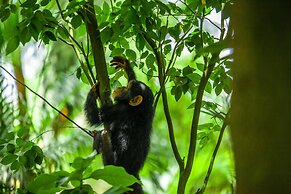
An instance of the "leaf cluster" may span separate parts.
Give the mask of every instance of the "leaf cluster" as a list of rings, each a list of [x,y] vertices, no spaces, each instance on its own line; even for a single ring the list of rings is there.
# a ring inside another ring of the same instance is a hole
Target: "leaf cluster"
[[[136,178],[131,175],[127,174],[123,167],[110,166],[106,166],[102,169],[90,171],[92,169],[91,165],[96,155],[94,154],[86,158],[77,157],[71,165],[74,171],[70,172],[64,171],[59,171],[48,174],[42,174],[38,176],[31,182],[27,185],[26,190],[30,192],[38,194],[43,193],[52,193],[59,192],[62,194],[69,194],[80,193],[93,194],[94,192],[92,187],[88,184],[84,183],[87,179],[93,179],[97,180],[101,179],[105,181],[114,187],[109,189],[106,193],[113,193],[120,194],[130,190],[127,186],[129,186],[136,182],[140,182]],[[73,188],[67,189],[69,184],[73,185]]]

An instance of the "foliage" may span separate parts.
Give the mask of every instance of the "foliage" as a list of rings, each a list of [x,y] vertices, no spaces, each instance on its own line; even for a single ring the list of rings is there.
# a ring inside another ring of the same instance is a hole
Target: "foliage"
[[[207,185],[218,149],[222,145],[224,160],[217,160],[229,169],[219,175],[228,176],[220,185],[210,181],[209,192],[214,188],[226,191],[234,184],[231,158],[229,140],[222,141],[225,129],[228,125],[229,103],[232,91],[232,56],[229,48],[233,33],[229,12],[232,5],[231,0],[213,1],[182,0],[174,1],[147,0],[141,1],[130,0],[118,1],[102,1],[93,5],[93,1],[74,0],[67,2],[44,0],[26,0],[15,3],[2,2],[0,9],[0,18],[3,23],[0,27],[0,51],[13,59],[13,53],[33,42],[44,45],[52,50],[48,57],[47,65],[43,67],[45,95],[49,96],[50,89],[55,89],[52,100],[62,105],[62,110],[71,110],[67,107],[80,108],[80,87],[68,86],[72,82],[77,85],[76,80],[70,81],[64,79],[60,72],[73,72],[83,83],[92,85],[97,80],[102,83],[107,78],[107,72],[101,64],[110,57],[122,55],[128,58],[136,68],[140,69],[139,77],[146,79],[155,93],[156,120],[154,125],[155,131],[152,138],[152,149],[143,173],[151,182],[147,191],[155,190],[170,193],[177,189],[179,193],[192,192],[202,193],[208,189]],[[1,145],[6,148],[0,152],[4,156],[1,163],[12,170],[15,175],[23,168],[40,174],[20,188],[35,193],[47,193],[58,192],[65,193],[82,192],[93,193],[92,187],[83,181],[91,178],[104,180],[115,187],[106,192],[111,193],[122,193],[126,187],[136,180],[118,178],[119,172],[121,177],[127,177],[121,169],[108,166],[103,169],[94,169],[89,176],[86,167],[92,165],[93,156],[85,159],[73,157],[74,161],[71,166],[65,165],[61,154],[57,152],[59,141],[40,149],[39,144],[45,141],[41,137],[35,142],[22,138],[21,133],[13,128],[5,130],[8,136],[1,137]],[[83,142],[89,142],[83,138],[69,133],[61,149],[71,152]],[[119,87],[124,82],[123,73],[108,67],[111,88]],[[46,119],[42,118],[40,133],[46,130],[53,123],[65,122],[56,116],[57,120],[50,118],[50,109],[43,108],[47,114]],[[162,186],[161,174],[172,178],[178,184]],[[66,56],[67,49],[57,48],[71,47],[79,64],[65,58],[73,58],[70,54]],[[220,22],[214,22],[209,17],[216,12],[220,14]],[[92,30],[95,16],[98,28]],[[76,142],[72,149],[66,142]],[[53,130],[59,129],[64,126],[54,125]],[[196,169],[198,165],[203,165],[204,170]],[[39,114],[36,118],[34,123],[39,122]],[[4,113],[0,120],[6,121]],[[52,79],[49,69],[54,71]],[[52,60],[56,55],[58,60]],[[59,85],[54,81],[59,79]],[[164,141],[159,141],[160,135]],[[212,159],[209,159],[213,149]],[[164,130],[167,125],[168,131]],[[210,163],[209,167],[204,164]]]
[[[128,175],[124,169],[120,167],[112,166],[105,166],[104,169],[100,169],[90,172],[90,166],[95,156],[96,155],[92,155],[92,156],[84,159],[82,158],[77,158],[73,161],[72,166],[74,169],[71,173],[64,171],[60,171],[54,172],[50,174],[42,174],[38,176],[31,182],[26,187],[29,192],[36,193],[53,193],[62,191],[61,193],[65,194],[70,193],[94,193],[94,192],[91,186],[83,183],[85,181],[90,178],[97,180],[101,178],[113,186],[115,186],[111,189],[115,189],[115,193],[122,193],[129,190],[129,189],[123,186],[129,186],[134,183],[139,181],[131,175]],[[72,189],[64,189],[70,183],[75,187]]]

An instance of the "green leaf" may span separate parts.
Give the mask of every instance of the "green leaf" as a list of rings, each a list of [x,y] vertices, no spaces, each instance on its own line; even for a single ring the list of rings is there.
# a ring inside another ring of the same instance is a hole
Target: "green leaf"
[[[108,15],[110,14],[110,8],[109,4],[105,1],[104,0],[103,7],[103,12]]]
[[[179,70],[175,69],[177,68],[171,67],[168,72],[167,75],[172,76],[179,76],[180,74]]]
[[[25,141],[21,138],[17,138],[16,141],[16,145],[20,147],[24,145]]]
[[[188,75],[194,72],[196,70],[188,65],[187,67],[183,68],[182,73],[183,73],[183,77],[184,76]]]
[[[57,33],[64,39],[68,38],[68,34],[63,28],[59,26],[57,29]]]
[[[203,49],[198,49],[197,51],[197,55],[200,56],[206,53],[218,53],[224,49],[229,47],[230,43],[228,40],[224,40],[222,41],[216,42],[206,47],[201,48]]]
[[[31,38],[31,33],[30,35],[29,27],[24,27],[21,32],[20,40],[23,45],[25,45],[25,43],[29,42]]]
[[[198,69],[203,72],[204,70],[204,64],[202,63],[196,63],[196,65],[197,69]]]
[[[168,28],[165,26],[163,26],[159,29],[160,33],[160,40],[164,40],[168,32]]]
[[[28,0],[26,1],[22,4],[20,5],[23,7],[28,7],[26,8],[32,7],[36,4],[37,0]]]
[[[215,125],[212,123],[205,123],[203,124],[202,124],[198,126],[198,130],[206,130],[204,129],[208,130]]]
[[[93,159],[94,159],[95,155],[93,155],[86,158],[83,158],[79,157],[75,158],[75,159],[72,164],[72,167],[76,169],[77,170],[82,170],[82,171],[88,167],[86,166],[89,166]]]
[[[121,46],[122,47],[126,49],[129,49],[129,45],[128,41],[124,38],[120,37],[119,40],[119,42]]]
[[[181,54],[184,48],[184,43],[183,43],[179,44],[179,46],[177,48],[176,52],[177,56],[181,56]]]
[[[132,191],[132,189],[131,188],[123,187],[112,187],[103,194],[123,194],[128,192],[126,191]]]
[[[146,50],[147,51],[143,52],[140,58],[142,59],[146,57],[148,57],[146,56],[150,53]]]
[[[9,153],[5,156],[3,157],[5,158],[2,158],[1,162],[3,165],[7,165],[13,163],[17,158],[17,156],[13,154]]]
[[[16,5],[12,4],[10,4],[10,9],[12,13],[16,13],[17,12],[17,8]]]
[[[179,38],[182,28],[181,29],[181,24],[179,23],[177,24],[176,25],[176,26],[169,28],[169,33],[177,42],[179,39]]]
[[[0,145],[6,144],[8,142],[6,140],[2,139],[0,139]]]
[[[24,126],[22,127],[18,130],[17,135],[18,137],[22,137],[28,134],[29,132],[29,128]]]
[[[111,53],[110,57],[111,56],[113,57],[116,56],[121,56],[123,54],[124,50],[123,48],[115,48]]]
[[[161,12],[162,10],[164,14],[166,12],[171,13],[171,9],[165,4],[160,1],[155,1],[156,4],[157,2],[157,4],[161,10]]]
[[[1,18],[0,16],[2,22],[6,21],[9,17],[11,12],[10,11],[9,9],[5,9],[1,10],[1,16],[0,14]]]
[[[128,58],[128,59],[132,61],[136,61],[136,55],[135,51],[134,51],[131,49],[127,49],[126,51],[126,55]]]
[[[40,6],[45,6],[52,0],[42,0],[40,4],[42,5]]]
[[[36,154],[37,153],[31,150],[28,150],[28,151],[24,153],[24,155],[23,156],[27,159],[22,159],[20,160],[24,165],[26,168],[32,168],[35,164],[34,159],[35,161]]]
[[[175,94],[175,100],[177,101],[181,98],[182,94],[182,88],[180,87],[175,87],[175,91],[174,96]]]
[[[96,193],[94,192],[92,187],[90,185],[84,184],[81,186],[79,186],[73,189],[68,189],[64,190],[59,194],[92,194]],[[53,193],[57,193],[55,192],[51,192],[48,194]]]
[[[83,159],[84,158],[79,157],[75,158],[72,164],[72,167],[77,170],[83,169]]]
[[[13,132],[9,132],[6,136],[6,139],[9,141],[14,139],[15,138],[15,134]]]
[[[76,72],[76,76],[79,80],[82,74],[82,68],[80,67],[78,67]]]
[[[171,51],[171,45],[169,44],[165,46],[164,49],[164,55],[166,55],[170,53]]]
[[[8,153],[9,153],[13,154],[15,151],[15,145],[10,143],[8,144],[7,144],[6,148]]]
[[[223,88],[223,84],[221,83],[217,85],[215,89],[215,92],[217,96],[221,93]]]
[[[53,175],[46,174],[42,174],[38,176],[34,179],[34,181],[28,183],[27,187],[28,191],[33,192],[31,193],[36,193],[41,189],[47,188],[51,188],[55,187],[55,183],[57,179],[57,177]]]
[[[14,171],[18,171],[20,169],[21,163],[18,161],[16,160],[11,164],[10,169]]]
[[[197,73],[190,73],[192,74],[188,74],[187,77],[195,83],[196,83],[196,84],[200,82],[201,76]]]
[[[110,165],[108,165],[103,168],[105,169],[100,169],[95,171],[91,174],[90,178],[97,179],[95,180],[101,179],[105,181],[111,185],[116,186],[129,186],[136,182],[140,182],[133,176],[128,174],[123,167],[119,167]]]
[[[147,77],[148,81],[153,77],[153,71],[154,70],[150,69],[149,70],[147,73]]]
[[[145,45],[145,41],[142,35],[139,33],[138,35],[137,33],[136,40],[136,48],[140,51],[142,51],[144,49]]]
[[[74,29],[77,29],[80,25],[81,27],[82,21],[82,19],[80,15],[76,15],[72,18],[71,23]]]
[[[208,81],[205,88],[205,91],[209,93],[210,95],[212,91],[212,86],[210,82]]]
[[[44,34],[44,36],[49,38],[49,39],[53,41],[57,41],[57,40],[54,34],[50,31],[46,31]]]
[[[155,56],[152,54],[151,54],[147,56],[146,60],[146,64],[148,68],[151,68],[153,65],[155,61]]]
[[[19,38],[20,37],[16,36],[14,37],[8,41],[8,43],[6,49],[6,55],[7,55],[14,51],[18,48],[20,41],[19,42]]]
[[[35,151],[37,155],[36,154],[35,160],[34,158],[35,163],[40,165],[42,162],[44,157],[43,152],[41,148],[37,146],[34,146],[30,149],[34,151]]]

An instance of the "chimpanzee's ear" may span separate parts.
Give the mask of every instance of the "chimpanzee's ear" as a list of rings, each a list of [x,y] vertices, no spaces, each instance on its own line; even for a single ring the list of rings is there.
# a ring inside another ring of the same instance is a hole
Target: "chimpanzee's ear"
[[[133,106],[137,106],[141,104],[143,100],[143,97],[140,95],[138,95],[136,96],[131,99],[130,98],[129,105]]]

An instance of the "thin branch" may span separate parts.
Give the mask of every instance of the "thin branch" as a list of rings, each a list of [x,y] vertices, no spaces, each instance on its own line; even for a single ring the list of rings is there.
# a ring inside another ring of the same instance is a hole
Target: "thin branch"
[[[63,13],[63,11],[58,0],[56,0],[57,6],[60,12],[61,16],[64,21],[68,23],[68,22],[64,16]]]
[[[230,109],[224,119],[223,125],[222,125],[217,142],[211,158],[210,164],[209,165],[208,170],[205,177],[203,185],[200,189],[197,190],[196,194],[200,194],[204,193],[205,190],[207,186],[209,178],[211,174],[213,167],[216,156],[219,148],[221,144],[224,133],[225,130],[229,122],[229,117]]]
[[[63,116],[84,132],[90,136],[93,137],[93,136],[90,132],[79,125],[71,119],[66,115],[59,110],[49,102],[43,97],[31,89],[31,88],[24,84],[13,76],[11,73],[2,66],[0,64],[0,68],[1,68],[18,83],[23,86],[31,92],[40,98],[47,104],[57,112]]]
[[[164,66],[164,61],[162,55],[158,50],[158,48],[155,42],[144,32],[142,34],[145,39],[152,49],[155,55],[157,61],[158,67],[159,81],[161,89],[162,101],[163,99],[164,112],[167,122],[170,139],[171,146],[176,160],[179,166],[181,172],[182,171],[184,170],[184,162],[182,158],[181,157],[176,144],[174,132],[173,125],[169,109],[168,105],[167,94],[165,89],[165,85],[163,83],[164,77],[165,75],[163,70]]]
[[[187,161],[186,165],[185,170],[182,174],[181,178],[179,179],[178,188],[178,193],[184,193],[186,184],[191,173],[194,162],[195,154],[196,150],[197,132],[199,119],[201,111],[203,97],[206,85],[214,69],[216,63],[219,58],[219,56],[220,52],[216,53],[213,53],[208,65],[207,64],[207,59],[205,56],[204,59],[205,65],[203,74],[199,84],[196,99],[194,111],[191,128],[190,143],[188,153]],[[201,20],[200,28],[201,42],[201,48],[203,48],[203,22],[204,18],[205,10],[203,10],[203,16]],[[223,39],[225,31],[223,27],[222,25],[220,37],[220,40],[224,40]]]
[[[173,64],[174,60],[176,51],[181,42],[183,42],[186,37],[186,35],[190,32],[193,27],[193,26],[194,25],[190,26],[188,30],[186,30],[184,34],[182,36],[177,42],[174,47],[171,58],[168,65],[166,72],[166,75],[169,70],[172,65],[173,67],[174,62]]]
[[[189,33],[193,26],[191,26],[183,35],[177,42],[174,47],[171,58],[167,66],[167,69],[166,69],[164,74],[162,84],[160,85],[165,85],[167,82],[169,78],[167,75],[168,72],[170,68],[174,65],[177,58],[177,55],[175,53],[177,49],[181,42],[185,39],[187,34]],[[154,103],[154,107],[156,107],[160,96],[162,92],[162,86],[158,92],[157,96]],[[162,48],[160,52],[161,54],[162,52]]]
[[[210,22],[210,23],[221,31],[222,30],[219,26],[209,19],[210,18],[205,17],[204,19],[205,19]]]
[[[226,128],[229,123],[229,120],[230,108],[225,116],[223,124],[221,128],[219,136],[214,150],[212,156],[208,169],[207,173],[204,180],[203,186],[199,189],[197,190],[196,194],[200,194],[204,193],[205,190],[207,186],[209,178],[211,174],[213,167],[216,156],[222,140],[224,132]],[[223,19],[221,19],[221,28],[222,34],[221,32],[220,40],[222,40],[224,36],[225,31],[224,26]],[[233,30],[231,29],[229,29],[226,36],[230,33],[228,32]]]
[[[70,34],[66,28],[58,24],[56,24],[60,27],[66,32],[69,37],[77,46],[81,51],[83,56],[84,56],[87,66],[87,68],[89,71],[91,78],[91,80],[89,76],[89,75],[85,73],[88,80],[91,86],[93,85],[92,82],[96,83],[96,80],[91,68],[88,58],[88,54],[87,56],[86,53],[82,45]],[[58,0],[56,0],[58,9],[59,9],[62,19],[67,23],[69,23],[66,19],[63,14],[63,11]],[[87,72],[85,67],[83,63],[81,63],[82,68],[84,72]],[[75,51],[76,53],[76,48],[73,47]],[[89,42],[88,40],[88,44],[89,46]],[[93,79],[93,82],[92,81]]]
[[[88,56],[88,53],[87,55],[82,45],[81,47],[81,51],[83,56],[84,56],[87,67],[87,69],[88,69],[92,79],[93,79],[94,83],[98,83],[97,82],[94,75],[91,67],[90,64]],[[88,43],[89,45],[89,42]],[[85,67],[84,68],[85,70]]]
[[[181,0],[178,1],[180,2],[186,6],[195,16],[197,14],[191,9],[187,3]]]
[[[85,68],[85,66],[74,44],[70,43],[59,37],[60,40],[66,44],[72,47],[76,55],[78,60],[85,75],[86,76],[88,81],[91,86],[95,83],[96,83],[95,79],[93,84],[92,78],[93,79],[94,79],[94,75],[93,77],[91,73],[91,78],[90,75],[88,73],[87,68]]]
[[[50,132],[54,132],[53,128],[52,130],[48,130],[41,133],[29,141],[33,141],[40,137],[44,134]]]

